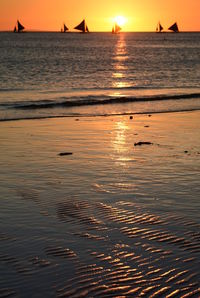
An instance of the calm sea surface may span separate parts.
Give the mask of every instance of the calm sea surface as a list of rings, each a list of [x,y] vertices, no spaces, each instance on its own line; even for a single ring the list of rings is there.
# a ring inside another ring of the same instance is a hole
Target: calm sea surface
[[[14,119],[78,115],[96,115],[132,113],[143,113],[165,111],[191,110],[200,108],[200,33],[182,33],[178,34],[168,33],[161,34],[151,33],[123,33],[116,35],[105,33],[80,34],[70,33],[65,34],[57,33],[26,33],[22,34],[0,33],[0,120]]]

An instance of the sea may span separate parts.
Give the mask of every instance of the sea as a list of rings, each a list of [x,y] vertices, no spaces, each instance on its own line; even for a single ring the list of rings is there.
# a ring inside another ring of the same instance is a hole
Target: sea
[[[199,87],[200,77],[200,33],[122,33],[118,34],[104,33],[92,33],[88,34],[49,32],[27,32],[19,34],[0,32],[0,121],[19,119],[77,116],[91,116],[136,113],[151,113],[196,110],[200,108],[200,91]]]

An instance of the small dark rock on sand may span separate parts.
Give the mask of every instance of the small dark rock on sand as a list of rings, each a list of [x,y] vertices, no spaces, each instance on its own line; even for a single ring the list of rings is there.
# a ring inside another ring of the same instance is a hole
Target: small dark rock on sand
[[[129,119],[132,120],[133,118],[133,116],[130,116]]]
[[[74,153],[70,152],[62,152],[57,155],[62,156],[72,155]]]
[[[141,142],[134,143],[134,146],[149,145],[153,145],[153,143],[149,142],[143,142],[139,141]]]

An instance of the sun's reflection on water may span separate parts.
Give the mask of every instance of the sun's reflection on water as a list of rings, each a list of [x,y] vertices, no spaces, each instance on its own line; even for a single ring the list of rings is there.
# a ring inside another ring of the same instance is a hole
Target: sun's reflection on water
[[[111,141],[112,146],[114,150],[113,158],[118,162],[123,163],[123,164],[130,160],[129,151],[129,147],[127,143],[127,135],[129,130],[129,126],[125,122],[121,121],[117,121],[115,124],[114,134],[113,135]]]
[[[127,67],[125,63],[128,59],[129,57],[127,53],[126,44],[125,35],[121,34],[119,34],[115,49],[115,55],[113,59],[114,59],[114,66],[112,75],[113,79],[113,87],[116,88],[122,89],[130,86],[128,82],[126,80],[126,73]]]
[[[116,122],[115,139],[113,143],[116,144],[116,149],[121,151],[122,150],[124,149],[124,146],[126,142],[126,131],[128,128],[126,124],[124,122],[120,121],[118,122]]]

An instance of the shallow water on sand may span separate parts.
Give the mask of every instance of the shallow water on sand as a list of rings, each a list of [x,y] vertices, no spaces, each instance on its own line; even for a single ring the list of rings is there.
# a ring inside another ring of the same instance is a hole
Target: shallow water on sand
[[[71,119],[56,119],[33,121],[3,122],[0,127],[1,140],[0,175],[1,200],[0,221],[1,226],[0,239],[1,246],[0,257],[0,297],[10,296],[17,297],[138,297],[199,297],[200,292],[199,258],[200,254],[199,184],[200,168],[199,112],[135,116],[132,120],[127,117],[110,117]],[[152,142],[152,145],[133,146],[140,141]],[[60,152],[69,152],[73,155],[59,156]]]

